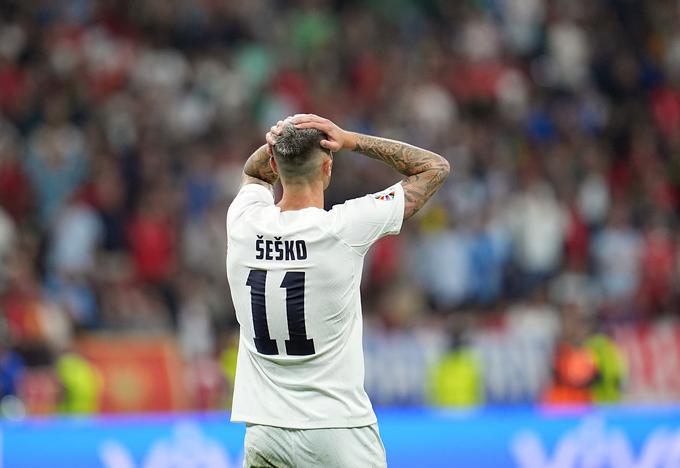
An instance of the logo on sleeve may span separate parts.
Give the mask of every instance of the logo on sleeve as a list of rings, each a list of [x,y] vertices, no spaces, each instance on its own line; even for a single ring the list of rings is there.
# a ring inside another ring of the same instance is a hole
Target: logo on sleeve
[[[374,198],[379,200],[383,200],[387,201],[392,200],[395,198],[395,190],[391,190],[390,192],[384,192],[377,194],[374,195]]]

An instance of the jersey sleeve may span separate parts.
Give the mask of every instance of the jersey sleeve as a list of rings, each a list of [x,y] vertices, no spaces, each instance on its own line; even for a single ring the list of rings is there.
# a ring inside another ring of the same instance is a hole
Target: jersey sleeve
[[[246,184],[241,188],[229,207],[227,215],[227,227],[251,208],[259,206],[270,206],[274,204],[273,194],[269,190],[263,186],[258,184]]]
[[[404,191],[400,182],[382,191],[347,201],[343,204],[334,206],[333,210],[335,217],[333,229],[335,234],[342,240],[361,254],[365,254],[370,246],[381,237],[400,233],[404,214]]]

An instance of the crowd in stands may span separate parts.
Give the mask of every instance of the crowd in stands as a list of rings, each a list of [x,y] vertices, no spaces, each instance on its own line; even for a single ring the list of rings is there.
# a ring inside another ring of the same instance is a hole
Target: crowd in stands
[[[612,325],[674,319],[680,310],[680,241],[678,225],[680,170],[680,6],[676,1],[534,0],[269,0],[3,0],[0,9],[0,396],[30,394],[36,381],[53,381],[52,390],[33,401],[60,401],[60,407],[32,405],[35,412],[96,410],[97,369],[77,352],[77,336],[104,334],[167,335],[174,337],[196,382],[223,371],[228,393],[237,329],[225,273],[225,213],[238,188],[244,160],[263,142],[266,129],[282,117],[301,112],[320,113],[348,129],[403,140],[439,152],[451,162],[452,176],[419,216],[404,224],[401,236],[381,239],[367,258],[363,289],[369,390],[380,393],[382,367],[370,351],[404,335],[433,348],[416,367],[426,400],[439,404],[472,404],[484,401],[483,372],[468,351],[476,330],[500,326],[547,337],[554,352],[535,398],[547,401],[616,401],[626,370],[606,336]],[[340,153],[326,200],[327,207],[386,187],[399,179],[391,170],[355,153]],[[228,398],[221,396],[195,406],[221,407]]]

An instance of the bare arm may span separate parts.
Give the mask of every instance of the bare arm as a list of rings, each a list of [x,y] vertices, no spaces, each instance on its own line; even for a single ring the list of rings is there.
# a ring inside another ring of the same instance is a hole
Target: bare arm
[[[270,156],[267,143],[256,150],[249,158],[246,162],[243,171],[241,186],[248,184],[258,184],[263,186],[273,193],[273,186],[278,179],[278,175],[273,171],[270,162]]]
[[[281,132],[284,126],[289,120],[284,121],[278,121],[276,125],[272,126],[265,137],[267,143],[258,148],[249,158],[246,162],[243,171],[241,186],[248,184],[256,184],[264,186],[273,193],[273,186],[278,179],[278,174],[275,173],[270,162],[272,155],[272,147],[276,142],[276,138]]]
[[[383,138],[359,134],[355,134],[356,142],[354,150],[369,157],[382,161],[407,177],[401,182],[404,190],[405,202],[404,219],[408,219],[421,209],[441,186],[450,172],[450,166],[447,160],[432,152],[401,142]]]
[[[343,148],[355,151],[385,163],[407,177],[402,183],[404,189],[405,199],[404,219],[408,219],[421,209],[441,186],[450,172],[450,165],[446,159],[430,151],[397,141],[345,131],[329,120],[312,114],[303,114],[293,117],[292,122],[300,128],[317,128],[323,131],[328,135],[328,139],[321,142],[322,146],[332,151],[338,151]]]

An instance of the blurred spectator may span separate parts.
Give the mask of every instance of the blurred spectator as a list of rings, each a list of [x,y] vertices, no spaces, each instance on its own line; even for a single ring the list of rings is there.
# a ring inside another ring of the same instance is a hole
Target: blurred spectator
[[[16,247],[16,235],[14,222],[0,206],[0,292],[3,292],[7,289],[10,278],[10,268],[12,259],[11,257]]]
[[[591,387],[593,401],[599,403],[613,403],[621,401],[627,374],[627,365],[621,351],[613,340],[607,334],[599,333],[588,338],[586,342],[586,346],[593,354],[597,371],[597,376]]]
[[[15,221],[23,219],[26,215],[32,203],[32,188],[19,158],[18,137],[16,129],[9,123],[0,120],[0,200],[4,208],[7,212]]]
[[[95,327],[99,324],[99,317],[97,299],[90,285],[85,278],[74,275],[65,274],[59,277],[54,277],[46,283],[48,297],[67,312],[74,326],[81,328],[87,328],[91,329]]]
[[[189,168],[186,183],[186,195],[185,207],[187,215],[190,219],[202,217],[210,207],[217,194],[217,182],[214,177],[213,170],[211,166],[211,158],[199,149],[195,153],[191,155],[188,161]]]
[[[126,210],[126,195],[121,173],[116,161],[109,158],[100,159],[100,164],[93,176],[92,203],[100,219],[99,224],[100,233],[98,237],[99,245],[105,253],[119,253],[128,247],[125,229],[128,214]],[[133,194],[128,194],[131,198]]]
[[[234,332],[230,333],[222,333],[220,336],[220,353],[218,357],[220,366],[227,388],[225,392],[226,395],[224,407],[230,408],[232,402],[231,398],[233,391],[234,382],[236,370],[238,350],[238,334]]]
[[[595,238],[592,246],[595,263],[595,270],[607,300],[616,304],[622,304],[633,299],[639,285],[640,271],[641,240],[640,235],[630,224],[627,210],[624,206],[619,204],[613,208],[606,225]]]
[[[52,242],[49,251],[49,270],[52,275],[76,275],[80,276],[92,274],[96,263],[96,255],[102,236],[102,225],[95,211],[82,201],[76,199],[64,206],[55,221],[51,238]]]
[[[75,199],[61,210],[53,225],[52,242],[48,249],[48,273],[45,285],[50,297],[68,312],[76,326],[93,328],[98,321],[97,300],[91,288],[90,279],[94,273],[96,262],[96,254],[102,238],[102,227],[101,222],[95,211],[82,201]]]
[[[215,351],[215,337],[213,331],[213,318],[208,295],[209,291],[205,282],[196,277],[185,277],[181,285],[181,293],[179,312],[179,320],[178,337],[184,356],[190,360],[213,355]]]
[[[556,272],[562,260],[566,221],[564,210],[555,196],[553,189],[544,182],[537,180],[529,180],[524,190],[516,195],[509,209],[515,258],[521,277],[520,290],[527,291],[541,284]]]
[[[367,272],[364,289],[380,290],[379,288],[389,286],[393,281],[397,280],[401,272],[403,272],[402,263],[402,257],[400,253],[403,244],[401,240],[398,236],[388,236],[381,239],[374,244],[367,257],[364,268]]]
[[[430,384],[430,403],[437,406],[448,407],[467,407],[481,404],[484,400],[484,392],[482,378],[482,374],[478,360],[460,332],[455,332],[451,339],[450,348],[432,368],[432,374]]]
[[[224,284],[225,272],[224,257],[226,257],[225,212],[223,205],[215,203],[203,214],[187,221],[184,227],[182,238],[182,257],[186,269],[193,272],[207,276],[215,285],[228,286]]]
[[[66,112],[66,100],[62,97],[55,97],[46,104],[45,115],[46,123],[33,131],[27,146],[24,162],[28,176],[37,195],[40,219],[44,225],[48,225],[66,200],[71,196],[83,181],[86,175],[86,158],[82,133],[78,128],[68,122]]]
[[[29,258],[24,255],[16,255],[13,261],[11,283],[7,293],[3,295],[0,305],[6,321],[10,338],[24,355],[29,364],[36,365],[45,365],[51,363],[51,351],[67,344],[70,339],[71,323],[63,310],[47,298],[36,279]]]
[[[604,157],[598,147],[589,146],[585,149],[584,160],[584,165],[587,172],[580,182],[578,190],[578,208],[580,217],[585,221],[587,225],[592,227],[601,225],[606,219],[607,213],[610,207],[610,196],[606,178]]]
[[[176,234],[168,213],[168,202],[162,198],[167,194],[158,191],[148,195],[142,200],[140,208],[128,227],[128,238],[137,278],[145,284],[149,285],[156,294],[160,297],[170,313],[172,324],[177,326],[177,312],[176,293],[170,281],[177,268]]]
[[[63,413],[78,414],[89,414],[97,412],[99,408],[99,401],[103,384],[102,378],[98,373],[97,369],[84,358],[72,351],[61,354],[56,362],[56,373],[62,388],[62,395],[58,410]]]
[[[505,276],[510,254],[510,234],[506,226],[500,223],[496,223],[490,217],[486,219],[484,214],[480,214],[478,224],[471,240],[470,253],[470,265],[471,297],[474,303],[480,305],[488,305],[497,302],[502,295],[505,284]]]
[[[0,402],[6,395],[18,395],[17,388],[25,368],[25,364],[20,355],[11,349],[6,347],[3,342],[7,343],[7,337],[3,336],[0,342]]]
[[[137,274],[140,280],[155,284],[162,284],[168,281],[175,268],[175,234],[165,209],[165,203],[159,198],[164,195],[160,193],[149,194],[142,202],[139,210],[129,227],[129,241]]]
[[[581,311],[572,307],[568,307],[563,310],[562,334],[556,346],[553,369],[553,379],[542,398],[543,403],[558,404],[581,403],[591,403],[593,399],[591,388],[597,377],[597,364],[594,351],[585,344],[589,333],[587,321],[580,315]]]
[[[560,404],[579,403],[611,403],[620,401],[626,374],[626,364],[621,352],[613,340],[605,334],[592,332],[593,321],[577,306],[565,306],[562,310],[562,334],[556,346],[553,371],[553,378],[543,396],[543,402]]]
[[[671,305],[674,276],[676,265],[676,245],[666,222],[657,215],[649,224],[645,230],[640,255],[640,267],[641,271],[640,288],[640,298],[642,307],[648,314],[661,315],[668,311]]]
[[[441,207],[433,207],[421,222],[421,228],[423,232],[419,245],[414,246],[411,257],[411,267],[420,283],[437,309],[444,310],[461,305],[469,298],[471,285],[471,269],[469,264],[470,258],[469,252],[470,244],[468,237],[461,229],[446,229],[449,221],[447,212]]]

